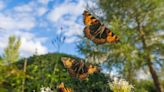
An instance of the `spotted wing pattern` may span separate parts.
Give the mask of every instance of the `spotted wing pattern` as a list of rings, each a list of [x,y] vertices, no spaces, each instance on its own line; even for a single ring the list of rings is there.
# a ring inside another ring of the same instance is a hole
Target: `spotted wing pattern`
[[[62,61],[65,67],[65,69],[66,67],[68,71],[71,76],[78,79],[83,80],[85,80],[89,75],[94,73],[98,71],[99,71],[98,67],[91,64],[88,65],[83,62],[85,61],[79,61],[71,58],[63,57],[62,56]]]
[[[85,37],[86,37],[91,40],[96,44],[112,43],[118,42],[119,40],[119,38],[108,28],[97,19],[93,16],[87,11],[85,10],[83,14],[83,19],[84,17],[83,21],[85,25],[84,32]]]
[[[70,88],[67,88],[65,87],[63,81],[61,84],[57,86],[57,88],[58,92],[72,92],[74,91]]]

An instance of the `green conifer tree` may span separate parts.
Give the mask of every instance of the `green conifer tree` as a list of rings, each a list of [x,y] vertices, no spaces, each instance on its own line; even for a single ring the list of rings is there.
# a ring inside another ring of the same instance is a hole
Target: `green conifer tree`
[[[8,45],[4,50],[4,54],[3,59],[4,63],[8,64],[16,62],[19,58],[19,50],[21,43],[20,39],[16,39],[16,37],[14,36],[10,36],[9,38]]]

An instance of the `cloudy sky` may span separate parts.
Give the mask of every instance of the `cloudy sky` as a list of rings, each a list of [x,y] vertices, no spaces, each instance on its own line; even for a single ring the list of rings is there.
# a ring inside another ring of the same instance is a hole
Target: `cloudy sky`
[[[82,31],[84,27],[82,19],[82,14],[84,10],[88,0],[0,0],[0,55],[2,55],[4,49],[7,45],[8,41],[8,37],[11,35],[15,35],[20,38],[21,38],[22,43],[20,49],[20,55],[23,57],[27,57],[32,55],[37,51],[38,54],[43,54],[55,52],[57,50],[55,46],[53,45],[52,44],[52,40],[55,39],[56,35],[60,34],[61,32],[65,37],[66,35],[65,45],[64,43],[61,49],[61,52],[74,55],[78,55],[76,47],[76,43],[80,40],[74,35],[83,35]]]

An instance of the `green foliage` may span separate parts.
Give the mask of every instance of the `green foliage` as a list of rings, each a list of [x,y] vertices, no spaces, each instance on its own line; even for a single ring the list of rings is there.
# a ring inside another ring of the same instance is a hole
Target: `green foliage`
[[[149,80],[139,80],[141,81],[136,81],[135,84],[134,88],[135,86],[135,92],[155,92],[156,91],[154,85],[153,87],[153,82]]]
[[[24,70],[24,64],[25,60],[23,59],[18,62],[10,64],[11,65],[5,65],[1,66],[0,71],[0,90],[4,90],[1,92],[18,92],[22,91],[22,86],[26,87],[24,88],[24,92],[31,92],[34,90],[37,92],[39,92],[41,87],[49,87],[53,89],[54,91],[56,90],[56,86],[62,82],[64,82],[66,86],[70,87],[70,88],[74,89],[75,92],[112,92],[109,87],[108,82],[110,80],[109,77],[105,76],[106,75],[102,73],[98,73],[88,76],[90,77],[85,80],[81,81],[70,77],[70,76],[67,71],[64,67],[60,59],[62,58],[60,57],[70,57],[78,59],[80,59],[73,56],[66,55],[64,54],[52,53],[50,54],[38,56],[35,55],[27,59],[26,72],[22,71]],[[25,81],[24,86],[23,83],[23,79],[25,79]],[[144,87],[146,86],[142,86],[142,88]],[[136,84],[139,85],[141,84]],[[151,90],[151,85],[150,88]]]
[[[2,60],[3,62],[1,55],[0,57],[0,65],[2,65]]]
[[[12,64],[15,62],[19,59],[19,51],[20,43],[21,45],[20,39],[16,39],[16,37],[14,36],[10,36],[9,39],[8,45],[4,50],[4,56],[1,58],[0,56],[0,90],[4,90],[1,92],[6,92],[10,91],[15,92],[20,92],[21,90],[21,82],[23,78],[24,74],[23,76],[23,71],[18,69],[16,65]]]
[[[98,6],[103,10],[106,15],[106,20],[110,20],[110,28],[115,34],[119,36],[121,42],[116,44],[106,44],[97,46],[85,38],[78,46],[80,52],[85,55],[88,62],[95,63],[102,63],[100,64],[108,63],[109,67],[107,68],[118,70],[119,74],[131,83],[135,84],[134,85],[135,92],[155,92],[155,88],[151,80],[147,81],[143,80],[137,82],[134,77],[137,71],[147,65],[146,58],[150,58],[151,61],[155,68],[160,68],[164,66],[161,58],[164,54],[164,46],[163,42],[164,36],[160,34],[164,28],[163,24],[164,14],[162,11],[164,9],[162,0],[103,0],[99,0]],[[4,51],[3,61],[8,64],[0,64],[0,92],[30,92],[34,91],[39,92],[41,87],[49,87],[55,90],[57,85],[64,81],[65,85],[75,90],[75,92],[112,92],[111,89],[115,92],[114,90],[117,90],[117,92],[120,92],[125,87],[127,91],[125,92],[130,92],[132,87],[131,85],[121,86],[121,90],[115,82],[110,88],[108,82],[111,79],[103,73],[98,73],[91,75],[87,79],[82,81],[72,78],[64,67],[61,61],[61,57],[69,57],[76,58],[76,57],[64,54],[54,53],[39,56],[35,55],[27,59],[27,65],[25,65],[25,59],[18,61],[19,57],[19,49],[21,42],[14,35],[9,38],[8,48],[7,46]],[[66,37],[60,38],[60,36],[55,38],[55,46],[57,51],[60,51],[60,46],[64,41]],[[164,82],[161,81],[162,86],[164,85]],[[0,57],[0,63],[2,60]],[[160,67],[156,67],[157,64]],[[161,80],[164,78],[161,76]]]
[[[90,76],[87,80],[81,81],[78,80],[71,77],[70,76],[67,71],[64,67],[62,62],[61,61],[61,57],[70,57],[78,59],[80,59],[75,57],[63,54],[53,54],[54,53],[45,55],[38,56],[34,55],[34,56],[27,59],[27,69],[25,77],[26,81],[25,82],[25,91],[30,92],[33,90],[37,91],[38,92],[42,86],[47,87],[54,88],[59,84],[62,82],[64,82],[66,86],[70,87],[79,92],[84,92],[90,90],[96,92],[93,90],[101,90],[98,92],[109,92],[109,87],[105,84],[107,84],[107,78],[101,73],[94,74]],[[20,60],[16,65],[18,65],[19,69],[23,70],[23,64],[24,60]]]
[[[163,66],[162,60],[161,60],[164,55],[163,49],[164,45],[163,41],[164,39],[162,34],[164,29],[163,23],[164,15],[164,5],[163,7],[164,2],[161,0],[107,0],[98,0],[97,5],[104,13],[106,19],[104,19],[111,22],[107,24],[111,26],[108,27],[120,38],[120,43],[114,44],[106,44],[99,46],[97,46],[88,41],[89,40],[83,39],[83,40],[78,47],[80,52],[86,56],[91,55],[98,58],[102,56],[106,56],[106,60],[104,61],[108,62],[109,68],[110,69],[118,70],[117,71],[123,78],[129,81],[131,82],[129,83],[134,83],[136,73],[139,69],[143,69],[147,70],[149,69],[144,67],[148,65],[148,62],[151,62],[148,67],[154,66],[150,72],[152,76],[156,76],[154,71],[156,68],[161,69]],[[89,12],[93,12],[97,11],[95,7],[91,7],[91,11]],[[158,82],[158,77],[153,77],[154,82]],[[93,48],[95,49],[90,49]],[[158,86],[160,85],[155,85]]]
[[[67,83],[70,83],[67,85],[70,85],[75,91],[76,92],[89,92],[87,91],[94,92],[111,92],[109,87],[108,86],[108,78],[105,77],[103,73],[97,73],[93,75],[90,75],[88,79],[83,81],[73,80],[68,81]]]
[[[13,92],[20,92],[21,90],[21,82],[23,78],[24,75],[22,70],[20,70],[14,65],[3,65],[2,67],[1,65],[0,71],[0,75],[1,73],[0,78],[0,88],[2,88],[9,91],[6,92],[12,91]]]
[[[70,77],[65,77],[69,75],[66,72],[66,71],[62,65],[62,61],[61,63],[60,60],[61,56],[66,56],[62,54],[49,54],[47,55],[36,56],[31,57],[28,59],[27,60],[27,64],[26,79],[25,88],[26,86],[25,90],[27,90],[29,92],[33,90],[38,91],[39,91],[41,86],[43,85],[45,86],[49,86],[53,88],[57,85],[56,84],[68,79],[70,79]],[[20,60],[18,64],[21,69],[23,68],[23,61],[25,60]],[[34,86],[31,86],[32,85]]]
[[[13,63],[17,61],[18,61],[19,57],[19,50],[21,43],[20,39],[16,39],[16,37],[14,36],[10,36],[9,38],[8,45],[4,50],[4,54],[3,59],[4,63],[8,64]]]

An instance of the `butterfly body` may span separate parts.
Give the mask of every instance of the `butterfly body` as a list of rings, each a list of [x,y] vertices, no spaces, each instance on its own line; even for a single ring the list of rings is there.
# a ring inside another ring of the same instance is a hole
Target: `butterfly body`
[[[63,59],[62,60],[63,64],[65,65],[69,62],[72,61],[73,61],[70,67],[66,67],[66,66],[64,67],[67,68],[68,71],[71,76],[78,79],[83,80],[85,80],[89,75],[94,73],[98,71],[99,70],[97,66],[94,66],[90,64],[90,65],[85,64],[83,61],[79,61],[69,58],[65,59],[67,58]]]
[[[84,19],[83,21],[85,25],[84,32],[85,37],[86,37],[91,40],[96,44],[112,43],[118,42],[119,40],[119,38],[115,35],[114,34],[112,31],[103,24],[97,19],[93,16],[87,11],[84,11],[83,15]]]
[[[97,31],[95,30],[93,30],[92,26],[87,26],[84,30],[85,37],[87,37],[87,38],[92,40],[94,43],[98,44],[102,44],[106,42],[106,38],[107,36],[104,30],[103,34],[97,33]],[[94,36],[93,37],[93,35],[94,35]]]

